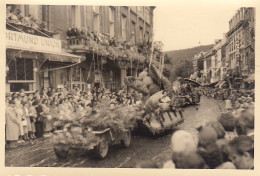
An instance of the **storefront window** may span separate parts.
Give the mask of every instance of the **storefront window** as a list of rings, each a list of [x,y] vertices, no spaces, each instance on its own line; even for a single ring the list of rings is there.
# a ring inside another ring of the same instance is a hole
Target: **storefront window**
[[[7,79],[10,80],[34,80],[33,67],[33,60],[31,59],[17,58],[13,60],[12,60],[9,65],[10,70],[13,70],[9,72],[8,71]]]
[[[10,82],[10,91],[13,92],[17,92],[23,89],[26,91],[32,91],[33,89],[34,78],[33,65],[33,60],[31,59],[19,58],[15,58],[17,59],[13,59],[9,64],[9,69],[12,70],[7,73],[7,79],[9,84]]]

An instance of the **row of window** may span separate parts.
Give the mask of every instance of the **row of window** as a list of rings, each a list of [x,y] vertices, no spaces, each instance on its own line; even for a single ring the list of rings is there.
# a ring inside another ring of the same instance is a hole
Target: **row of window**
[[[102,33],[106,33],[103,26],[104,19],[103,19],[105,15],[101,9],[107,7],[95,6],[77,6],[74,5],[66,7],[69,11],[69,26],[74,27],[74,26],[81,27],[90,27],[86,24],[91,22],[92,29],[90,30],[96,31]],[[150,35],[145,31],[149,31],[150,19],[150,12],[149,7],[138,6],[136,7],[138,16],[141,16],[141,20],[137,19],[128,21],[127,16],[122,13],[120,19],[117,20],[121,22],[120,30],[118,35],[121,36],[123,41],[130,39],[136,44],[136,39],[138,42],[142,42],[144,38],[144,35]],[[54,14],[56,15],[55,11],[58,7],[47,5],[12,5],[11,4],[12,8],[16,8],[21,10],[23,16],[27,16],[30,14],[34,17],[41,21],[46,23],[46,28],[50,31],[54,31]],[[109,25],[108,33],[111,38],[115,36],[116,11],[115,7],[110,6],[108,7]],[[86,12],[92,8],[93,12],[92,16]],[[93,21],[88,21],[90,17]],[[128,29],[128,24],[130,25],[130,29]],[[140,27],[138,24],[135,23],[140,23]],[[137,36],[137,32],[139,33]],[[133,18],[134,16],[130,17]]]
[[[230,52],[234,51],[238,49],[244,45],[244,35],[242,31],[242,30],[238,31],[237,30],[236,34],[235,34],[231,37],[231,41],[229,45],[229,50]]]
[[[121,21],[120,32],[120,37],[121,35],[123,41],[126,41],[128,38],[127,34],[129,33],[129,39],[133,40],[134,43],[136,43],[136,39],[138,39],[138,41],[142,42],[144,37],[143,25],[139,26],[138,30],[140,36],[136,36],[136,21],[132,20],[130,22],[130,29],[128,32],[128,21],[127,16],[123,13],[122,13],[120,18],[122,18],[118,20]],[[105,32],[100,30],[104,29],[102,27],[103,17],[101,14],[100,6],[93,6],[93,16],[92,20],[93,27],[93,31],[102,32],[100,33]],[[71,26],[85,26],[82,21],[86,21],[84,15],[76,15],[82,13],[79,11],[81,11],[79,6],[71,6],[71,23],[70,21]],[[116,11],[114,7],[108,7],[109,17],[109,34],[110,38],[114,37],[115,33]],[[149,10],[145,8],[146,15],[145,16],[145,20],[148,25],[147,29],[148,28],[150,16]],[[143,9],[143,6],[139,8]]]

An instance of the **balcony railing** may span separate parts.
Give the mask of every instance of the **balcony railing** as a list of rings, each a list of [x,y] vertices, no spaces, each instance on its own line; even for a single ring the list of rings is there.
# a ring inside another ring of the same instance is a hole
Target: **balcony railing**
[[[7,21],[6,24],[6,29],[15,31],[22,32],[34,35],[45,37],[51,38],[53,37],[55,33],[50,31],[44,30],[46,29],[40,29],[39,27],[39,29],[28,26],[21,24],[11,22]]]
[[[104,57],[110,58],[112,60],[126,60],[130,62],[135,62],[144,63],[148,58],[143,55],[143,54],[138,52],[136,48],[132,47],[128,48],[124,47],[120,44],[117,46],[112,46],[109,44],[105,42],[95,41],[88,37],[84,37],[78,36],[77,37],[73,37],[67,38],[67,47],[68,49],[77,50],[83,50],[86,52],[93,53],[93,52]]]

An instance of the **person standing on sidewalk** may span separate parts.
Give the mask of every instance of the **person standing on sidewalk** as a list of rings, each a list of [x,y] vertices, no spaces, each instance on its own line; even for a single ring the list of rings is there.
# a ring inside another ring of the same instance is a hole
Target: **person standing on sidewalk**
[[[42,138],[44,133],[43,124],[43,115],[42,117],[43,112],[40,100],[36,99],[35,100],[33,106],[34,104],[35,108],[37,113],[37,116],[35,124],[36,132],[36,137],[38,138]]]
[[[19,128],[20,122],[16,113],[14,110],[14,101],[12,100],[10,100],[8,105],[8,102],[6,102],[5,116],[6,120],[6,134],[7,148],[14,148],[16,147],[19,136]]]

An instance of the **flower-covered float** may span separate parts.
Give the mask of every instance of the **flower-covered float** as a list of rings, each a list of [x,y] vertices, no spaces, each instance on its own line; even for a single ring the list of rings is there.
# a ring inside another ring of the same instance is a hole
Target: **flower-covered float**
[[[138,116],[138,112],[137,107],[131,106],[119,106],[113,109],[109,109],[109,102],[104,100],[100,102],[94,110],[88,107],[77,111],[73,113],[69,113],[65,111],[59,112],[58,119],[55,123],[56,129],[54,133],[53,138],[54,150],[57,157],[61,159],[67,158],[69,150],[78,150],[87,151],[93,156],[99,159],[103,159],[108,155],[109,146],[116,144],[120,144],[124,147],[129,147],[131,142],[131,133],[132,129],[136,126],[137,119],[142,117]]]
[[[125,83],[130,87],[146,96],[146,98],[143,102],[143,112],[142,119],[138,121],[139,127],[138,131],[143,132],[147,132],[153,135],[163,134],[163,133],[173,129],[184,120],[182,107],[186,105],[188,101],[193,102],[199,103],[199,97],[198,93],[192,90],[192,86],[200,86],[196,84],[191,85],[189,80],[181,79],[176,80],[172,83],[156,68],[154,64],[151,64],[149,69],[145,69],[135,78],[130,76],[125,78]],[[189,91],[187,85],[191,86]]]

